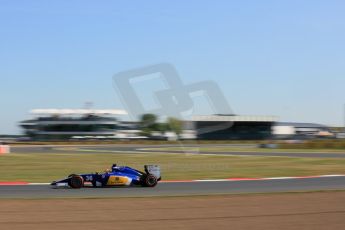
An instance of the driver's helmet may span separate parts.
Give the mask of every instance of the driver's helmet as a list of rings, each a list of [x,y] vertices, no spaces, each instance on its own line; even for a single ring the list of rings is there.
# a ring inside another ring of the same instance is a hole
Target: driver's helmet
[[[116,171],[118,168],[116,164],[113,164],[112,167],[112,171]]]

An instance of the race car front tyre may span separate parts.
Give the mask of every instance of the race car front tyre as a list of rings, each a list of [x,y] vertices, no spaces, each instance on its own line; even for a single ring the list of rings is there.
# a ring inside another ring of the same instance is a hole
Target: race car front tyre
[[[78,175],[70,175],[69,179],[68,184],[71,188],[78,189],[79,189],[84,186],[84,181],[82,177]]]
[[[153,175],[150,174],[146,175],[143,181],[143,186],[146,187],[154,187],[156,186],[158,181],[156,177]]]

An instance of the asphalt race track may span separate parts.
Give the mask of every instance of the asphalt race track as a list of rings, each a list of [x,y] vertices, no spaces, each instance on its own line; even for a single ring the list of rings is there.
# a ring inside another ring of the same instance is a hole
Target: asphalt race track
[[[345,153],[341,153],[303,152],[300,153],[296,152],[292,153],[288,152],[253,152],[232,152],[203,152],[201,153],[195,152],[168,150],[163,151],[158,149],[154,151],[154,148],[177,147],[181,147],[181,145],[138,145],[134,146],[124,145],[101,145],[97,146],[32,146],[12,147],[12,151],[16,153],[65,153],[69,151],[71,152],[70,148],[73,148],[72,152],[83,154],[106,153],[113,153],[111,154],[120,153],[132,154],[147,153],[164,153],[168,154],[171,153],[175,154],[177,153],[206,154],[223,155],[244,156],[261,156],[294,157],[319,158],[345,158]],[[201,145],[204,147],[224,147],[228,146],[232,147],[243,146],[247,148],[255,147],[255,145],[225,145]],[[198,147],[198,145],[186,145],[182,147]]]
[[[166,196],[210,195],[223,194],[258,193],[293,192],[329,190],[340,190],[345,189],[345,176],[337,177],[314,178],[296,179],[286,179],[247,181],[234,181],[228,182],[224,181],[214,182],[185,182],[163,183],[158,184],[155,188],[129,187],[107,188],[97,188],[87,187],[80,189],[61,188],[55,189],[48,185],[28,185],[6,186],[0,186],[0,198],[74,198],[79,197],[86,198],[125,197],[143,197]]]

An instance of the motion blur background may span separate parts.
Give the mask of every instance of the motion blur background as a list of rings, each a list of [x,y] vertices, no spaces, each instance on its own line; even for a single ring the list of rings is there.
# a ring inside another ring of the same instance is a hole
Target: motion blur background
[[[0,2],[0,59],[1,65],[0,74],[1,84],[0,97],[0,134],[21,134],[23,131],[17,122],[30,118],[28,111],[39,108],[81,109],[86,101],[92,101],[94,109],[123,109],[124,106],[112,86],[112,77],[116,72],[157,63],[168,62],[175,66],[184,83],[188,84],[204,80],[213,80],[220,86],[235,114],[246,115],[272,115],[279,116],[281,121],[313,123],[339,127],[343,124],[344,85],[345,33],[344,2],[335,0],[327,1],[215,1],[157,1],[129,3],[125,1],[105,1],[101,3],[92,1],[70,1],[58,2],[36,1],[13,1],[5,0]],[[165,87],[160,82],[141,82],[138,92],[148,106],[156,107],[152,92]],[[196,98],[194,114],[211,115],[213,111],[204,106],[205,100]],[[122,120],[131,120],[124,116]]]

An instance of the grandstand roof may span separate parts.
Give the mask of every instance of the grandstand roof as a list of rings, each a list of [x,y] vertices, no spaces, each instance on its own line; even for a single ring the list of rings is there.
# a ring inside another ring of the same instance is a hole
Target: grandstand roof
[[[89,114],[102,115],[125,115],[128,113],[124,110],[114,109],[105,109],[101,110],[91,109],[35,109],[30,111],[31,114],[40,115],[85,115]]]
[[[192,121],[205,121],[210,122],[208,121],[217,122],[215,121],[224,122],[276,122],[278,119],[278,117],[276,116],[248,115],[200,115],[198,116],[194,116],[192,117]]]

